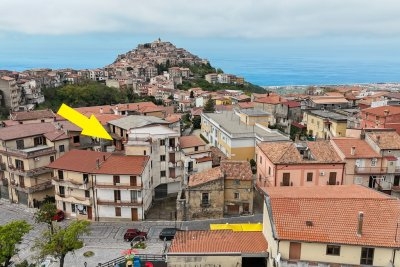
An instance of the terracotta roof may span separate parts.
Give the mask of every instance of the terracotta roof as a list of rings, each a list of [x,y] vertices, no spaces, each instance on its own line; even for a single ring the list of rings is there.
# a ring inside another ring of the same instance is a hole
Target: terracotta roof
[[[179,253],[222,253],[233,252],[251,254],[265,253],[268,249],[268,244],[262,232],[234,232],[231,230],[207,230],[205,231],[178,231],[173,240],[169,249],[168,254]]]
[[[255,103],[253,102],[238,102],[237,105],[242,109],[253,108],[255,107]]]
[[[288,101],[282,104],[288,106],[290,108],[301,107],[301,103],[299,101],[295,101],[292,100]]]
[[[209,157],[205,156],[207,157],[197,158],[196,157],[196,162],[199,163],[210,161],[212,161],[212,157]]]
[[[386,116],[385,111],[388,111],[388,116],[396,114],[400,114],[400,106],[382,106],[378,107],[374,107],[368,108],[362,110],[362,113],[366,113],[371,114],[382,117],[385,116]]]
[[[382,149],[400,149],[400,135],[395,131],[376,131],[367,133],[365,134],[367,135]],[[378,141],[379,138],[379,143]]]
[[[48,165],[48,167],[55,169],[68,170],[77,172],[99,174],[141,175],[149,158],[148,156],[132,156],[114,155],[110,153],[76,149],[70,151]],[[99,160],[100,168],[97,168],[97,160]]]
[[[253,173],[252,175],[251,167],[249,162],[244,160],[222,160],[220,164],[220,167],[225,176],[225,179],[246,180],[252,180],[253,178]]]
[[[333,138],[332,141],[339,149],[343,154],[345,158],[380,158],[380,154],[373,150],[368,143],[364,140],[362,140],[354,138]],[[351,153],[352,149],[353,146],[355,148],[354,152],[355,152],[353,156]]]
[[[194,174],[189,177],[188,186],[191,187],[206,183],[212,181],[220,179],[223,179],[223,173],[220,167],[215,167],[217,168],[213,168],[197,173]]]
[[[320,141],[307,142],[306,145],[310,151],[312,158],[310,159],[305,159],[300,153],[296,146],[296,144],[290,141],[272,142],[262,142],[257,145],[263,153],[267,156],[272,163],[277,164],[296,164],[319,163],[343,163],[339,156],[335,151],[333,147],[328,141],[322,140]]]
[[[220,161],[228,158],[227,157],[219,148],[212,146],[210,147],[212,159],[212,165],[215,166],[220,165]]]
[[[179,139],[179,143],[181,148],[186,148],[200,146],[205,146],[206,144],[201,138],[195,135],[190,135],[188,136],[181,136]]]
[[[1,79],[8,81],[11,81],[16,79],[6,76],[2,76]]]
[[[327,186],[305,187],[267,187],[263,188],[270,199],[268,208],[272,210],[272,218],[276,231],[276,238],[283,240],[358,245],[378,247],[400,247],[399,234],[396,227],[400,221],[400,201],[396,198],[391,197],[375,190],[358,185],[350,185],[348,186]],[[357,236],[359,211],[363,213],[363,221],[362,234]]]
[[[201,107],[197,107],[199,108],[192,108],[191,111],[191,115],[194,116],[200,116],[202,114],[203,110],[203,108]]]
[[[0,129],[0,140],[11,140],[32,136],[41,135],[48,132],[55,131],[56,129],[53,125],[52,123],[34,123],[30,124],[20,124],[12,126],[1,128]]]
[[[329,96],[320,96],[310,97],[311,101],[318,104],[341,103],[348,103],[348,100],[343,97],[343,95],[341,96],[333,96],[335,97]]]
[[[76,110],[85,115],[89,116],[93,114],[99,114],[103,113],[109,114],[113,114],[112,107],[111,105],[103,105],[99,106],[95,106],[85,107],[73,108]]]
[[[300,129],[306,128],[308,127],[297,122],[294,121],[290,124]]]
[[[102,113],[104,114],[95,114],[96,119],[103,125],[107,125],[108,122],[114,120],[119,119],[126,116],[113,114],[108,114]]]
[[[15,112],[11,114],[11,119],[13,120],[20,121],[31,120],[49,118],[54,118],[56,117],[53,111],[49,110],[45,109],[47,110],[37,110],[27,111]]]
[[[182,114],[170,114],[164,119],[167,121],[171,123],[175,123],[181,120]]]
[[[55,131],[45,133],[44,135],[45,137],[46,138],[51,141],[63,140],[64,139],[69,139],[68,135],[65,134],[65,132],[59,130],[55,130]]]

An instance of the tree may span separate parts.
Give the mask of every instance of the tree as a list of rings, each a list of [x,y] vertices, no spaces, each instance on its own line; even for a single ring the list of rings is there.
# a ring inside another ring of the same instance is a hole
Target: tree
[[[204,113],[213,113],[215,111],[214,102],[212,98],[210,97],[206,103],[203,110]]]
[[[83,234],[91,232],[89,226],[91,222],[82,220],[76,220],[69,225],[65,228],[57,230],[53,234],[49,231],[45,231],[42,236],[36,239],[32,249],[38,251],[38,258],[42,259],[49,255],[59,259],[60,265],[58,266],[63,267],[64,265],[65,256],[70,252],[74,252],[74,251],[83,247],[83,240],[80,239]]]
[[[35,221],[35,222],[40,223],[44,223],[48,224],[51,233],[55,232],[54,231],[53,226],[52,221],[53,223],[53,218],[55,215],[57,211],[56,205],[53,203],[47,202],[46,201],[34,215]]]
[[[195,129],[200,129],[201,127],[201,117],[199,116],[194,116],[193,120],[192,121],[194,130]]]
[[[21,220],[16,220],[4,225],[0,225],[0,266],[9,266],[10,260],[19,250],[15,246],[21,242],[23,236],[31,230],[32,226],[25,221]]]

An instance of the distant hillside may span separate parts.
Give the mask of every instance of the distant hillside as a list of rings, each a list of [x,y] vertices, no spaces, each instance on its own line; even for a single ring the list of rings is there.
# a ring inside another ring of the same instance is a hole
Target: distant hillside
[[[159,39],[151,43],[139,44],[136,49],[134,49],[124,54],[118,55],[115,61],[106,67],[116,69],[123,67],[129,70],[134,70],[138,72],[142,71],[147,73],[149,72],[153,75],[159,75],[173,67],[182,67],[190,69],[191,77],[184,77],[182,84],[178,86],[178,89],[186,90],[193,87],[200,87],[204,90],[214,91],[227,89],[242,90],[249,93],[253,92],[258,93],[263,93],[266,91],[262,87],[246,82],[243,84],[233,84],[209,83],[204,78],[206,74],[213,73],[223,73],[223,70],[214,68],[207,60],[203,59],[198,56],[191,53],[183,48],[178,48],[170,42],[162,41]]]

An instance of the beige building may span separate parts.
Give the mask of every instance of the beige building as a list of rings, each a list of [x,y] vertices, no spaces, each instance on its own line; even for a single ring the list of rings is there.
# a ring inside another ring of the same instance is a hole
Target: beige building
[[[304,112],[303,120],[307,126],[307,131],[308,135],[314,139],[329,139],[335,137],[344,137],[346,133],[347,125],[347,116],[345,116],[335,112],[327,110],[311,110]]]
[[[90,151],[86,150],[72,150],[48,166],[54,170],[53,179],[57,208],[64,211],[68,217],[91,220],[102,221],[133,221],[144,220],[146,212],[152,204],[152,198],[149,156],[132,156],[114,155],[110,153]]]
[[[183,189],[178,198],[177,215],[178,220],[189,220],[211,218],[221,218],[225,215],[234,215],[251,214],[253,211],[253,177],[249,163],[245,161],[223,160],[220,166],[197,173],[190,176],[187,186]]]
[[[20,102],[22,101],[21,96],[21,89],[18,87],[15,79],[7,76],[4,76],[0,78],[0,84],[1,102],[1,106],[10,108],[10,109],[14,110],[18,109]]]
[[[261,232],[235,232],[231,230],[220,230],[212,231],[208,230],[206,231],[181,231],[177,232],[167,253],[167,266],[172,267],[179,266],[184,267],[207,266],[232,267],[249,266],[265,267],[271,265],[266,265],[266,260],[268,257],[268,245],[265,238]]]
[[[221,150],[229,159],[238,160],[249,160],[255,158],[255,147],[258,142],[265,141],[280,141],[289,140],[288,136],[276,130],[269,129],[269,128],[258,123],[249,126],[240,119],[241,113],[237,111],[224,111],[217,113],[205,113],[201,114],[201,135],[206,138],[211,146],[214,146]]]
[[[310,266],[311,264],[321,266],[400,266],[400,257],[399,253],[400,245],[397,226],[400,218],[400,203],[398,199],[359,185],[343,185],[332,187],[268,187],[262,188],[265,195],[263,218],[263,232],[267,240],[270,252],[268,266]]]
[[[43,201],[47,197],[54,196],[54,189],[51,180],[52,169],[47,168],[47,165],[55,160],[69,150],[68,136],[63,131],[57,130],[55,126],[50,123],[38,123],[36,124],[18,124],[18,125],[0,128],[0,138],[1,142],[0,147],[1,160],[0,169],[1,182],[0,187],[0,197],[8,199],[15,203],[20,203],[32,207],[37,207],[40,201]]]

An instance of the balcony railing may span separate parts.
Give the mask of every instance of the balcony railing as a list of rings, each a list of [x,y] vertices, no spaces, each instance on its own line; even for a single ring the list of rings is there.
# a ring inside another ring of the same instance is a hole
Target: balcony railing
[[[2,148],[1,152],[5,153],[7,155],[13,155],[19,157],[29,158],[34,157],[38,157],[44,155],[56,153],[56,151],[53,147],[49,147],[44,145],[40,146],[34,147],[31,148],[19,149],[10,148],[8,147]],[[28,150],[33,150],[31,151]]]
[[[97,199],[97,204],[100,205],[118,206],[140,206],[142,205],[142,201],[140,200],[129,201],[125,200],[109,200]]]
[[[387,167],[357,167],[356,165],[355,169],[355,173],[360,174],[382,174],[387,173]]]
[[[84,183],[82,179],[82,181],[80,181],[69,179],[59,179],[59,177],[55,176],[56,177],[52,177],[53,183],[55,185],[67,186],[68,187],[73,188],[86,190],[92,187],[92,185],[90,182],[86,183]]]
[[[115,189],[133,189],[137,190],[138,189],[142,189],[142,186],[140,185],[131,185],[128,183],[115,183],[117,184],[109,183],[96,183],[94,186],[97,188],[108,189],[106,188]]]
[[[26,193],[32,193],[45,190],[53,187],[52,182],[50,181],[46,181],[46,182],[29,187],[26,187],[26,188],[28,192]]]

